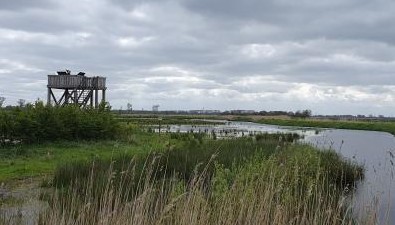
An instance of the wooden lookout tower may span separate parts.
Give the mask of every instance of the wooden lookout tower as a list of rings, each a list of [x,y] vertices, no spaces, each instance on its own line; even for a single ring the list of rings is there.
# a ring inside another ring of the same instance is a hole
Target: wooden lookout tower
[[[105,95],[106,89],[106,78],[98,76],[90,77],[85,76],[85,73],[81,72],[75,75],[72,75],[69,70],[64,71],[58,71],[56,75],[48,75],[48,86],[47,84],[48,92],[47,103],[49,106],[53,102],[55,105],[62,106],[69,104],[73,104],[83,108],[88,106],[97,108],[99,105],[99,91],[101,91],[101,103],[106,101]],[[61,90],[62,95],[57,98],[56,95],[59,90]]]

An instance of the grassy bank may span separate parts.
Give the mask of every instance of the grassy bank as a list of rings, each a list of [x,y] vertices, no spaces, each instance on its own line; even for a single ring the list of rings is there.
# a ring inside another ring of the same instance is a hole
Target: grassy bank
[[[190,140],[189,144],[167,150],[165,154],[158,154],[132,160],[123,156],[107,161],[97,161],[93,165],[83,164],[64,165],[58,168],[54,183],[58,182],[60,189],[49,200],[51,206],[41,218],[41,224],[255,224],[352,224],[353,220],[348,213],[348,205],[345,201],[345,196],[355,180],[359,179],[363,173],[361,167],[345,160],[332,151],[318,151],[308,146],[279,142],[277,136],[272,138],[256,140],[249,138],[230,140],[211,141],[205,140],[201,142]]]
[[[268,119],[250,120],[252,119],[242,117],[242,118],[239,117],[234,120],[257,122],[257,123],[268,124],[286,126],[310,127],[329,128],[342,129],[363,130],[378,131],[387,132],[395,135],[395,122],[382,122],[374,121],[370,122],[356,121],[348,121],[326,120],[302,119]]]

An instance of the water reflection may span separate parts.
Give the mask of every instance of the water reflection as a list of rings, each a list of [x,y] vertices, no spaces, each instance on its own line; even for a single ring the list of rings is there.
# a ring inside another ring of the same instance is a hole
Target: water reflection
[[[304,140],[320,148],[330,148],[338,152],[348,159],[353,160],[364,165],[365,169],[365,178],[361,184],[357,187],[355,198],[355,213],[361,216],[367,210],[372,210],[377,213],[377,217],[379,220],[379,224],[395,224],[395,202],[394,167],[395,137],[389,133],[370,131],[342,130],[326,130],[315,136],[306,136]]]
[[[159,128],[159,126],[153,126],[154,132],[172,133],[176,132],[183,133],[207,133],[208,135],[215,134],[217,138],[234,138],[246,136],[251,136],[264,133],[296,133],[302,137],[307,136],[317,135],[323,129],[311,128],[296,129],[293,127],[282,127],[274,125],[266,125],[249,122],[225,122],[224,124],[218,125],[171,125],[163,126]]]

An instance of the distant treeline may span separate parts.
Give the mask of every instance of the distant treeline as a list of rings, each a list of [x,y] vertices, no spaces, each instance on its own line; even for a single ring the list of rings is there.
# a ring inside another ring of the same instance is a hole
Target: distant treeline
[[[117,133],[118,127],[117,122],[107,106],[103,105],[98,109],[81,109],[75,106],[66,106],[62,107],[48,106],[44,105],[43,102],[38,102],[21,107],[16,107],[5,109],[0,107],[0,144],[3,145],[7,143],[19,142],[28,143],[38,143],[47,141],[68,140],[85,140],[111,138]]]
[[[218,110],[166,110],[160,111],[138,110],[113,110],[114,113],[121,114],[147,114],[170,115],[225,115],[250,115],[273,116],[285,116],[305,118],[312,116],[312,111],[307,109],[305,110],[298,110],[294,112],[292,111],[265,111],[243,110],[236,110],[224,111],[222,112]]]

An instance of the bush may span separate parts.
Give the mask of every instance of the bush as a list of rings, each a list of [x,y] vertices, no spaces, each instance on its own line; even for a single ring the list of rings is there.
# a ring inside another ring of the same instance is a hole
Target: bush
[[[98,109],[89,108],[85,109],[81,109],[75,106],[66,106],[62,107],[46,106],[41,102],[37,102],[23,107],[18,107],[8,110],[0,109],[0,143],[3,145],[8,142],[16,140],[26,143],[38,143],[46,141],[67,140],[86,140],[112,138],[116,135],[119,127],[117,122],[112,114],[110,113],[109,108],[103,105]]]

